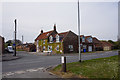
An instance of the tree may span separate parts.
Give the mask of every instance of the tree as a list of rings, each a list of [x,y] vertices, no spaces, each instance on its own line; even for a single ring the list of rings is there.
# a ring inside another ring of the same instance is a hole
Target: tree
[[[6,40],[5,47],[10,46],[12,46],[14,44],[15,40],[8,40],[7,42]],[[23,43],[19,40],[16,40],[16,45],[21,45]]]
[[[111,40],[109,40],[107,41],[113,44],[115,44],[115,42]]]

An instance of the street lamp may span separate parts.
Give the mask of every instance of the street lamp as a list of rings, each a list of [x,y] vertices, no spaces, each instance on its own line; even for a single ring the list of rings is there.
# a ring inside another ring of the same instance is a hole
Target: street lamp
[[[78,37],[79,49],[79,62],[81,62],[81,52],[80,39],[80,21],[79,8],[79,0],[78,1]]]
[[[15,38],[14,47],[15,45],[14,52],[14,56],[16,56],[16,30],[17,24],[17,20],[16,19],[14,20],[15,24]]]

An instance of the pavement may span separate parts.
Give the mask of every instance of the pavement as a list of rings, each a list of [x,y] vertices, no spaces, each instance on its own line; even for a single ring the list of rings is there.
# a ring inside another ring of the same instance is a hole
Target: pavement
[[[13,56],[13,54],[7,53],[5,54],[3,54],[1,58],[0,56],[0,60],[5,61],[9,61],[19,59],[22,57],[20,56]]]
[[[62,54],[50,53],[37,52],[29,52],[27,53],[36,55],[47,56],[74,56],[79,54],[77,53],[68,53]],[[109,52],[107,51],[98,51],[94,52],[90,52],[80,53],[83,54],[89,54],[98,53]]]

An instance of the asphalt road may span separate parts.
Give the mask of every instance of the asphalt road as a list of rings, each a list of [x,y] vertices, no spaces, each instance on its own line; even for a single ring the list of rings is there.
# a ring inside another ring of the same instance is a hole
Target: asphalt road
[[[16,54],[22,57],[22,58],[15,60],[2,62],[2,72],[4,73],[17,71],[29,69],[35,68],[46,67],[52,66],[56,65],[61,64],[61,57],[60,55],[52,56],[46,56],[38,55],[30,54],[26,52],[19,52]],[[82,54],[82,60],[86,60],[98,58],[107,57],[111,56],[118,55],[118,52],[116,51],[109,51],[105,52],[97,53],[92,53]],[[78,61],[79,59],[78,54],[68,54],[66,55],[67,57],[67,63],[74,62]]]

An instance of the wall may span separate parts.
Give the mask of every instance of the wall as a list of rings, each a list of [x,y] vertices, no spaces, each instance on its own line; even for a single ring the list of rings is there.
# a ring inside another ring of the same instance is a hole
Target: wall
[[[77,35],[70,31],[64,39],[63,44],[64,51],[63,49],[64,53],[77,53],[78,51],[78,40]],[[69,46],[68,48],[69,45],[73,45],[73,51],[70,51]]]
[[[0,54],[4,53],[4,47],[5,49],[4,44],[4,38],[0,36]]]
[[[48,46],[52,46],[52,53],[61,53],[63,52],[62,43],[63,44],[62,42],[55,43],[57,42],[51,43],[49,43],[47,39],[43,39],[44,40],[39,40],[39,46],[40,52],[43,52],[43,46],[45,46],[45,51],[48,51]],[[56,50],[57,45],[59,45],[59,51]],[[43,44],[43,41],[45,40],[45,44]],[[61,51],[62,51],[62,52],[61,52]]]

